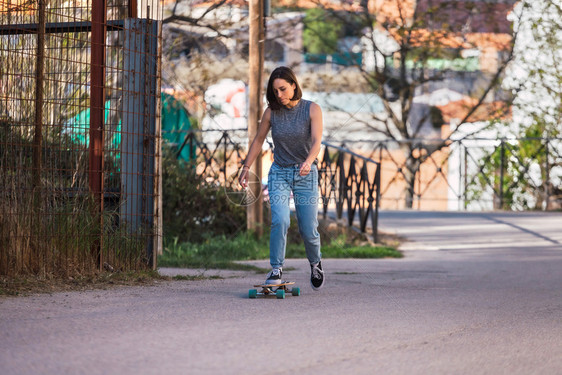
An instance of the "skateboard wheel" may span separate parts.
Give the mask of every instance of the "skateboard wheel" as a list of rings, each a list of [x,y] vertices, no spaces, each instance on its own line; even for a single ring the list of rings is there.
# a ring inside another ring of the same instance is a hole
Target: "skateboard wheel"
[[[257,290],[255,289],[250,289],[249,292],[249,298],[257,298]]]
[[[279,299],[284,299],[285,297],[285,290],[281,289],[280,289],[276,291],[276,297]]]
[[[293,296],[300,296],[300,288],[296,287],[294,288],[292,288],[291,292]]]

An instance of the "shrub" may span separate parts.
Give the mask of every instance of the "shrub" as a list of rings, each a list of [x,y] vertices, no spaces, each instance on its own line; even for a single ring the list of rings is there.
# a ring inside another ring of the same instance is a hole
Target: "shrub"
[[[181,242],[201,243],[209,236],[223,235],[230,236],[246,228],[246,211],[245,207],[232,203],[228,198],[225,188],[216,184],[209,183],[196,173],[194,164],[178,160],[171,155],[163,156],[163,220],[164,238],[176,238]]]

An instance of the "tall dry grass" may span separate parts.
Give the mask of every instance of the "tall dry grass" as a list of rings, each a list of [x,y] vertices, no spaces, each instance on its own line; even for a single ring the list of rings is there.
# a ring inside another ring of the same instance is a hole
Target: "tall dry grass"
[[[52,278],[90,275],[98,272],[104,263],[112,270],[138,270],[147,268],[146,246],[153,234],[146,231],[130,231],[119,217],[119,195],[114,196],[107,204],[102,215],[98,212],[88,191],[87,181],[87,149],[68,140],[52,143],[47,138],[42,147],[43,158],[40,187],[32,186],[32,148],[29,139],[11,131],[7,124],[0,122],[0,212],[0,276],[12,277],[26,275],[34,275],[44,278]]]

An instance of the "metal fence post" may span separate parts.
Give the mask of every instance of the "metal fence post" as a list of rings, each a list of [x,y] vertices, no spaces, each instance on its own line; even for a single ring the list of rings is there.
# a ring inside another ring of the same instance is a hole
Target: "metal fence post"
[[[374,241],[376,243],[378,243],[378,220],[379,214],[380,194],[381,172],[382,162],[382,158],[376,168],[375,178],[376,190],[376,194],[375,209],[374,220],[372,217],[373,228],[372,226]]]
[[[37,57],[35,77],[36,78],[35,87],[35,129],[33,143],[33,175],[32,179],[35,198],[35,207],[40,203],[42,156],[42,134],[43,112],[43,96],[44,74],[45,28],[45,23],[46,19],[45,12],[46,5],[45,0],[38,0],[38,21],[39,19],[37,38],[37,47],[36,49]]]
[[[121,222],[126,226],[128,233],[147,236],[145,243],[146,249],[146,257],[149,266],[153,266],[154,228],[154,196],[155,186],[153,177],[155,172],[156,134],[157,44],[155,39],[158,34],[158,23],[152,20],[142,19],[126,19],[125,24],[125,55],[124,59],[125,73],[124,81],[126,86],[123,102],[123,118],[121,152],[121,201],[120,212]]]
[[[192,132],[189,137],[190,151],[190,161],[195,161],[196,156],[195,143],[195,138],[194,140],[195,134]]]
[[[503,209],[503,186],[504,182],[505,158],[505,148],[504,139],[501,140],[500,153],[500,173],[499,194],[499,209]]]
[[[546,138],[545,149],[545,183],[544,181],[545,187],[545,197],[546,203],[544,206],[544,210],[548,210],[549,209],[550,197],[550,175],[549,154],[549,138]]]
[[[90,138],[89,153],[89,184],[90,190],[94,197],[94,216],[99,226],[95,231],[92,246],[92,253],[95,257],[101,271],[102,268],[103,220],[103,172],[104,168],[103,147],[105,100],[105,64],[106,54],[105,47],[107,30],[106,25],[107,12],[105,0],[93,0],[92,5],[91,59],[90,114],[90,127],[89,134]]]
[[[227,162],[228,142],[228,134],[226,131],[223,133],[224,143],[223,166],[222,168],[223,170],[223,176],[225,183],[225,187],[228,180],[227,171]],[[260,182],[260,190],[261,188],[261,180]]]
[[[337,219],[341,219],[343,214],[343,207],[345,198],[344,197],[346,193],[346,186],[343,184],[347,184],[345,173],[344,164],[344,154],[339,150],[336,169],[337,167],[338,177],[339,179],[337,188],[338,188],[337,196],[336,201],[336,211]]]
[[[41,226],[34,223],[39,213],[42,200],[41,176],[42,170],[42,153],[43,131],[44,78],[45,42],[45,28],[46,16],[45,14],[46,4],[45,0],[38,0],[38,22],[37,45],[36,49],[37,57],[35,77],[35,123],[32,150],[32,168],[33,202],[32,206],[34,211],[31,215],[31,220],[32,232],[29,236],[38,238],[42,235],[41,230]],[[40,252],[37,256],[42,258],[41,264],[44,265],[48,255],[44,252]]]
[[[463,199],[464,209],[467,210],[468,208],[468,196],[467,192],[468,188],[468,149],[466,145],[462,145],[464,148],[464,174],[463,189],[464,187],[463,195]]]

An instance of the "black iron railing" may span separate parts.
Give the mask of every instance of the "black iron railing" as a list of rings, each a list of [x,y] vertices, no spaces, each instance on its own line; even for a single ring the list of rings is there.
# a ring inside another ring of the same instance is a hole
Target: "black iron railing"
[[[515,210],[530,209],[555,210],[562,207],[562,138],[550,138],[492,139],[471,137],[455,140],[402,140],[363,141],[360,146],[352,142],[339,146],[324,141],[324,151],[319,158],[319,185],[322,202],[321,207],[324,216],[332,212],[338,219],[346,218],[348,225],[356,225],[364,232],[371,229],[375,238],[378,231],[378,212],[380,208],[389,209],[410,208],[432,210],[485,210],[502,209]],[[246,155],[247,143],[244,128],[234,131],[208,132],[194,131],[186,132],[183,143],[172,145],[179,155],[186,147],[196,162],[198,172],[209,181],[236,189],[236,174]],[[411,205],[406,204],[409,198]]]
[[[373,239],[377,240],[378,217],[380,190],[380,163],[360,155],[348,149],[323,142],[324,151],[320,158],[319,167],[319,188],[323,214],[326,218],[329,212],[334,211],[337,218],[342,219],[345,214],[349,226],[357,225],[362,232],[366,232],[370,221]],[[226,131],[216,132],[187,131],[181,143],[167,145],[178,159],[186,149],[199,174],[209,181],[231,188],[237,188],[236,181],[233,177],[242,165],[246,155],[246,147],[242,145],[242,139],[233,136],[233,132]]]
[[[370,219],[373,238],[377,243],[378,235],[378,216],[380,200],[380,163],[356,153],[348,149],[323,142],[325,149],[320,163],[319,174],[319,181],[324,217],[326,217],[330,206],[334,206],[337,218],[341,219],[345,212],[349,226],[353,226],[357,215],[360,230],[365,233]]]
[[[494,209],[521,210],[525,209],[554,210],[562,208],[562,138],[499,138],[467,137],[462,139],[436,140],[423,139],[363,141],[359,147],[357,143],[347,142],[350,148],[367,150],[366,155],[383,164],[381,188],[381,205],[386,208],[410,208],[432,210],[490,210]]]

